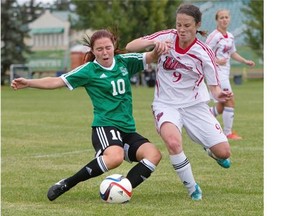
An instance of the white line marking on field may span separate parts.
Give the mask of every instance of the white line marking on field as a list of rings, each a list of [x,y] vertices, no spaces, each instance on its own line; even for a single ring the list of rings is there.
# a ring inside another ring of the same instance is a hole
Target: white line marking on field
[[[31,157],[38,158],[53,157],[60,157],[64,155],[68,155],[81,153],[90,151],[93,152],[93,149],[87,149],[79,151],[65,152],[61,153],[57,153],[42,155],[35,155]]]

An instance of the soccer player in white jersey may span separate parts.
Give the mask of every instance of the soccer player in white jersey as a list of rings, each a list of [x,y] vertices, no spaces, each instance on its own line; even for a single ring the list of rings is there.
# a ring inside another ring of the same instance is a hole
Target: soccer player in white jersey
[[[206,42],[212,49],[215,53],[216,59],[216,63],[220,66],[219,75],[219,79],[222,90],[228,90],[232,92],[232,90],[229,77],[230,77],[230,59],[232,58],[237,61],[245,64],[251,66],[255,66],[255,63],[252,61],[244,58],[236,52],[235,42],[234,37],[231,33],[227,31],[230,21],[230,15],[229,11],[225,9],[222,9],[218,11],[217,10],[215,18],[217,23],[217,27],[214,31],[210,33],[206,40]],[[234,116],[234,109],[235,105],[234,96],[232,96],[231,99],[225,102],[219,102],[214,105],[211,110],[215,117],[218,115],[222,114],[223,124],[223,129],[224,133],[229,139],[236,140],[243,139],[236,132],[232,130],[233,126]]]
[[[157,44],[153,51],[144,53],[118,54],[121,52],[117,48],[117,37],[107,30],[103,29],[95,32],[88,41],[86,39],[86,46],[90,47],[90,51],[86,53],[86,63],[80,66],[68,73],[64,74],[60,77],[47,77],[40,79],[31,79],[19,78],[12,81],[11,87],[16,90],[29,87],[41,89],[54,89],[62,87],[66,87],[72,90],[78,87],[84,87],[91,100],[93,105],[94,117],[92,123],[92,144],[95,150],[95,156],[92,160],[73,175],[58,182],[49,188],[47,195],[48,199],[52,201],[75,186],[79,183],[98,176],[121,165],[124,159],[130,163],[137,162],[126,175],[134,189],[152,174],[161,159],[161,152],[149,140],[136,132],[135,123],[132,113],[132,95],[131,91],[130,78],[139,71],[143,71],[145,65],[155,61],[160,53],[158,53]]]
[[[163,53],[158,59],[154,100],[152,106],[156,126],[157,130],[165,143],[170,156],[170,162],[184,185],[187,188],[189,196],[194,200],[202,200],[202,191],[194,178],[191,165],[183,150],[182,141],[182,128],[185,128],[190,138],[197,143],[203,146],[210,156],[218,162],[218,164],[225,168],[230,168],[230,147],[227,138],[223,132],[219,122],[212,114],[209,109],[208,102],[210,98],[204,79],[205,79],[214,97],[221,101],[229,100],[233,96],[231,92],[221,90],[218,84],[218,79],[217,70],[214,53],[206,44],[197,39],[196,34],[200,32],[198,29],[201,24],[201,13],[198,7],[191,4],[181,4],[176,11],[176,29],[165,30],[133,40],[126,45],[127,50],[133,52],[155,46],[156,43],[161,42]]]

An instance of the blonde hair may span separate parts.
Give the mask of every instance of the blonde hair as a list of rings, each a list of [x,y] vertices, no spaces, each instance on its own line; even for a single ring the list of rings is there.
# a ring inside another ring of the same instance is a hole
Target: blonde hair
[[[221,9],[217,10],[217,11],[215,15],[215,20],[217,21],[219,17],[219,13],[223,11],[227,11],[230,17],[230,11],[227,9]]]

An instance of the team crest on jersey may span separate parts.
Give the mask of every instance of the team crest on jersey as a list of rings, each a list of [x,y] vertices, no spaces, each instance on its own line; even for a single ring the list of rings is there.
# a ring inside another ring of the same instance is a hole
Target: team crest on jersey
[[[223,51],[223,53],[225,53],[229,52],[232,48],[233,47],[225,45]]]
[[[123,67],[121,67],[119,68],[122,73],[123,76],[127,75],[128,73],[127,69]]]
[[[192,70],[192,67],[189,67],[181,63],[174,58],[170,57],[171,56],[166,56],[166,58],[163,64],[163,68],[166,70],[173,70],[181,68],[183,69]]]

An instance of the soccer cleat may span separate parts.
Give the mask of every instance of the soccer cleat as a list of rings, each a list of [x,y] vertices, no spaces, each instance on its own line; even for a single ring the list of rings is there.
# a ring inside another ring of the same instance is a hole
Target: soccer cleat
[[[51,187],[50,188],[48,191],[47,196],[50,201],[52,201],[56,199],[58,197],[70,189],[66,186],[65,179],[62,179]]]
[[[233,140],[240,140],[243,138],[241,137],[237,134],[238,133],[233,132],[230,134],[226,135],[228,139]]]
[[[219,165],[223,167],[224,168],[229,168],[231,166],[231,162],[229,158],[227,159],[215,159]]]
[[[195,190],[191,195],[192,200],[199,201],[197,200],[202,200],[202,191],[199,185],[196,183],[195,186]]]

